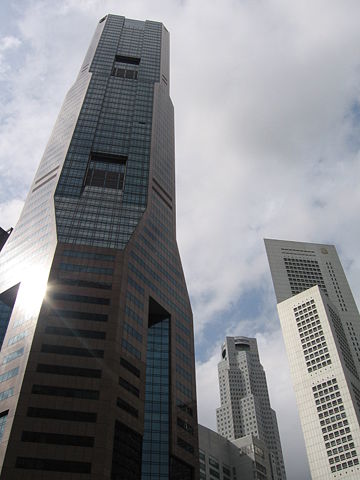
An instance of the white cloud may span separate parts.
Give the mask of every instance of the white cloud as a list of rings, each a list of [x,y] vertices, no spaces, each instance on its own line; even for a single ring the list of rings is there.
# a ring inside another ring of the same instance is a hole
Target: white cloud
[[[5,230],[6,230],[14,226],[14,219],[17,219],[19,216],[23,207],[24,201],[21,199],[15,198],[1,204],[0,205],[0,216],[1,222],[0,226]]]
[[[16,49],[20,44],[21,46],[21,41],[17,37],[13,36],[5,36],[0,38],[0,80],[4,78],[11,68],[9,64],[6,60],[6,53],[8,50],[12,50]]]
[[[13,36],[5,36],[1,38],[0,39],[0,52],[3,52],[9,49],[15,48],[19,46],[21,43],[21,42],[17,37]]]

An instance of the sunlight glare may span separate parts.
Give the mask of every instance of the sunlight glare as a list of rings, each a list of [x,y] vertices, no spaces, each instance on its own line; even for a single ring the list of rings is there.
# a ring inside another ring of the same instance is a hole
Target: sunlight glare
[[[42,266],[33,266],[27,270],[23,277],[20,288],[18,299],[24,314],[27,316],[31,316],[38,311],[45,295],[48,277],[47,270]]]

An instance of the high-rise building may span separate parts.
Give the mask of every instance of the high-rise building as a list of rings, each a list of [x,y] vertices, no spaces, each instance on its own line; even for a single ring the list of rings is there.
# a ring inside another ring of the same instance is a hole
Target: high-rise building
[[[227,337],[222,347],[222,359],[218,365],[218,371],[221,405],[216,411],[218,433],[232,441],[247,436],[251,441],[251,436],[258,438],[262,441],[269,451],[271,471],[271,476],[267,477],[276,480],[285,480],[286,476],[275,410],[271,409],[265,373],[260,362],[256,339],[244,337]]]
[[[360,347],[359,343],[360,320],[357,308],[338,256],[335,247],[330,245],[274,240],[265,240],[265,243],[278,304],[278,310],[292,377],[311,473],[313,480],[324,480],[342,477],[353,480],[358,479],[360,475],[359,457],[360,451],[360,398],[359,361]]]
[[[100,20],[74,85],[69,90],[44,153],[18,223],[1,253],[1,293],[14,299],[7,314],[10,319],[0,354],[0,459],[3,479],[76,479],[116,480],[198,479],[197,424],[192,313],[177,246],[175,221],[174,130],[173,106],[169,94],[169,33],[160,22],[130,20],[120,16],[109,15]]]

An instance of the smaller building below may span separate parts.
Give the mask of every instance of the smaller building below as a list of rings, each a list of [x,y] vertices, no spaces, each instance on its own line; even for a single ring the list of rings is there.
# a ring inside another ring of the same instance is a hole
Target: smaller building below
[[[263,441],[251,435],[248,435],[237,440],[231,441],[223,437],[217,433],[206,427],[199,425],[199,451],[200,473],[200,480],[271,480],[271,469],[269,461],[269,452]]]

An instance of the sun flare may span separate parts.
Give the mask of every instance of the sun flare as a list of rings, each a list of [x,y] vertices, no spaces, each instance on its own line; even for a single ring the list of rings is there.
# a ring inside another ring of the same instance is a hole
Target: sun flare
[[[18,298],[19,305],[26,316],[30,316],[39,309],[45,295],[47,283],[47,270],[41,266],[33,266],[27,270],[23,277],[20,287]]]

